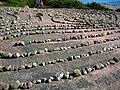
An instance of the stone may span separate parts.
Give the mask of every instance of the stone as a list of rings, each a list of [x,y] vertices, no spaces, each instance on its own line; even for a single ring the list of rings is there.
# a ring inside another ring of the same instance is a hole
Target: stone
[[[30,89],[33,85],[33,84],[30,80],[27,84],[27,89]]]
[[[119,58],[115,57],[113,57],[113,59],[115,62],[119,62]]]
[[[90,67],[87,67],[85,68],[87,72],[88,73],[94,70]]]
[[[3,66],[0,66],[0,72],[3,72]]]
[[[109,63],[113,65],[115,64],[115,61],[114,60],[110,60]]]
[[[46,48],[43,50],[46,52],[48,52],[48,49]]]
[[[41,83],[41,79],[37,79],[39,80],[36,80],[36,84],[40,84]]]
[[[61,71],[60,71],[56,73],[55,78],[58,79],[62,79],[64,75],[65,74]]]
[[[6,70],[9,71],[12,69],[12,66],[10,65],[6,67]]]
[[[49,83],[53,81],[51,79],[47,79],[46,82],[47,83]]]
[[[70,75],[71,74],[67,71],[68,72],[64,73],[64,77],[62,78],[67,79],[68,79]]]
[[[18,53],[16,53],[12,56],[15,58],[19,58],[20,56],[20,54]]]
[[[94,66],[95,70],[99,70],[100,68],[101,67],[97,64]]]
[[[53,82],[54,78],[54,77],[53,78],[52,76],[48,78],[51,79]]]
[[[81,74],[80,70],[79,69],[75,69],[73,72],[73,76],[75,77],[79,77]]]
[[[82,69],[81,72],[82,75],[84,75],[88,74],[86,70],[84,69]]]
[[[43,62],[38,65],[45,66],[46,65],[45,62]]]
[[[32,67],[36,67],[38,65],[36,63],[32,63]]]
[[[74,56],[71,56],[67,58],[68,61],[72,61],[74,58]]]
[[[93,54],[93,51],[89,51],[88,54],[91,55]]]
[[[25,69],[25,67],[26,66],[22,65],[17,69],[20,70]]]
[[[100,63],[99,62],[100,69],[103,69],[105,67],[104,64]]]
[[[47,80],[47,78],[42,78],[41,81],[41,83],[45,83]]]
[[[22,89],[28,89],[27,83],[24,83],[22,87]]]
[[[9,86],[9,89],[18,89],[20,85],[21,84],[19,80],[16,81]]]
[[[25,66],[25,69],[28,69],[32,68],[32,64],[29,64]]]
[[[20,47],[21,46],[25,46],[25,42],[24,41],[20,41],[22,42],[19,42]]]
[[[26,56],[28,57],[32,55],[32,52],[28,52]]]

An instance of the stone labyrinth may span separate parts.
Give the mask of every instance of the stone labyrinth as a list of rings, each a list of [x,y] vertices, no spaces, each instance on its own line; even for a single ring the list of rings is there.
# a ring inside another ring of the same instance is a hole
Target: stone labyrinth
[[[120,86],[119,87],[120,81],[120,43],[120,13],[114,12],[110,12],[91,10],[69,9],[37,9],[33,8],[33,9],[27,7],[23,8],[17,8],[1,7],[0,10],[0,90],[22,89],[39,90],[81,90],[79,89],[86,90],[119,90]]]

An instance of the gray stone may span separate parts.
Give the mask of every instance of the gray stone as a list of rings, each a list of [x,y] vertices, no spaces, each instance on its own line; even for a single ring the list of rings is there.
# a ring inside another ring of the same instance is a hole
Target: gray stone
[[[86,70],[84,69],[82,69],[81,72],[81,74],[85,75],[88,74]]]

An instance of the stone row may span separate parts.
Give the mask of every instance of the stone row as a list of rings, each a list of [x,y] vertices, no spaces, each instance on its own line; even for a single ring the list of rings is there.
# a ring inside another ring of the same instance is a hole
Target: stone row
[[[18,53],[13,54],[9,52],[8,53],[3,51],[0,51],[0,57],[4,59],[5,58],[9,59],[14,58],[24,57],[28,57],[38,54],[43,54],[47,52],[52,53],[50,52],[61,51],[65,51],[71,49],[75,49],[80,48],[86,46],[94,45],[95,44],[99,44],[106,43],[112,41],[116,41],[120,39],[119,35],[118,37],[108,38],[107,38],[103,40],[93,40],[95,41],[81,43],[80,45],[77,45],[65,47],[59,47],[52,49],[45,48],[44,50],[40,50],[32,52],[28,52],[27,54],[27,52],[22,54]],[[20,45],[24,45],[24,42],[19,42]]]
[[[53,81],[67,80],[82,76],[82,75],[86,75],[92,73],[90,72],[95,72],[96,70],[100,70],[105,68],[111,65],[114,65],[120,61],[120,59],[116,57],[113,57],[113,59],[111,59],[103,63],[104,62],[98,62],[98,63],[94,65],[90,65],[81,69],[77,68],[72,71],[74,72],[65,71],[67,72],[60,71],[56,72],[56,74],[51,76],[48,78],[42,77],[44,78],[39,79],[26,82],[21,82],[18,80],[11,84],[6,87],[8,89],[29,89],[33,87],[33,85],[37,84],[48,83],[55,82]],[[5,89],[5,87],[2,88]]]
[[[112,29],[100,29],[96,30],[98,29],[94,30],[95,29],[91,30],[93,29],[89,30],[87,30],[81,31],[83,30],[78,30],[64,31],[56,31],[46,32],[44,31],[40,32],[42,31],[37,31],[25,32],[25,31],[19,34],[13,34],[8,32],[4,34],[7,35],[12,34],[11,37],[12,38],[19,37],[27,35],[31,35],[44,34],[54,34],[52,33],[57,34],[61,33],[59,34],[69,33],[82,33],[86,32],[84,33],[89,32],[96,32],[103,31],[114,30],[116,29],[110,28]],[[17,32],[21,32],[19,29]],[[116,32],[117,32],[118,31],[116,31]]]
[[[102,37],[107,35],[111,35],[115,33],[120,33],[120,31],[114,31],[114,32],[106,32],[106,33],[100,33],[100,34],[89,34],[89,35],[70,36],[68,38],[48,39],[47,40],[33,40],[28,42],[28,43],[25,43],[25,45],[32,44],[32,43],[38,43],[39,44],[47,43],[47,42],[61,42],[61,41],[69,41],[69,40],[81,40],[81,39],[95,38],[95,37]],[[18,42],[20,41],[16,42],[13,46],[23,46],[23,45],[19,45],[19,43]],[[24,41],[21,41],[21,42],[24,42]],[[99,41],[98,41],[99,42]],[[18,44],[17,43],[18,43]]]
[[[93,55],[107,52],[115,50],[119,48],[120,48],[120,45],[115,45],[111,47],[106,48],[108,47],[105,47],[95,51],[89,51],[89,52],[85,54],[81,54],[77,56],[70,56],[65,59],[59,59],[46,62],[38,63],[40,64],[34,63],[32,63],[19,66],[21,67],[16,68],[10,65],[6,67],[4,66],[0,66],[0,72],[13,71],[17,71],[25,69],[29,69],[39,66],[44,66],[52,64],[55,64],[63,62],[76,60],[82,58],[88,57]]]

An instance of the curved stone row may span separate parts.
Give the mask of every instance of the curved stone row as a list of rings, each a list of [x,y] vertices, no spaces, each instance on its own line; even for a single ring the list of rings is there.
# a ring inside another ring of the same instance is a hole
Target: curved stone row
[[[59,71],[54,75],[53,75],[48,78],[42,77],[44,78],[39,79],[26,82],[21,82],[18,80],[13,83],[7,86],[9,87],[6,88],[11,89],[29,89],[33,87],[33,85],[37,84],[46,83],[50,83],[56,81],[64,80],[69,79],[67,80],[71,79],[82,76],[82,75],[86,75],[92,72],[95,72],[96,70],[100,70],[105,68],[110,65],[113,65],[119,62],[120,60],[119,58],[115,57],[112,58],[114,59],[111,59],[103,63],[101,62],[96,63],[98,64],[92,65],[88,65],[88,66],[81,69],[78,68],[73,70],[73,72],[65,71],[67,72]],[[4,90],[4,87],[3,88]]]
[[[26,45],[34,43],[38,43],[38,44],[42,43],[43,45],[43,43],[52,42],[58,42],[65,41],[74,40],[78,40],[90,38],[101,37],[108,35],[111,35],[115,33],[120,33],[120,31],[115,31],[113,32],[109,32],[97,34],[81,35],[77,36],[71,36],[67,38],[62,38],[54,39],[40,40],[35,40],[29,41],[29,42],[24,45]],[[18,43],[20,42],[20,41],[19,41],[17,42],[12,46],[25,46]],[[21,41],[21,42],[25,42],[23,41]]]
[[[32,32],[34,31],[30,32],[25,32],[25,31],[21,33],[13,35],[11,35],[12,37],[11,38],[19,37],[24,36],[31,35],[44,34],[57,34],[61,33],[59,34],[70,33],[81,33],[86,32],[84,33],[88,32],[92,32],[103,31],[109,31],[107,30],[109,29],[105,29],[101,30],[103,29],[94,30],[90,29],[92,30],[84,30],[86,31],[79,30],[78,32],[78,30],[64,31],[56,31],[46,32],[44,31],[40,32],[42,31],[38,31]],[[116,29],[110,28],[109,30],[114,30]],[[9,33],[7,34],[5,35],[9,35]],[[19,30],[18,30],[19,32],[21,31]],[[118,31],[116,31],[116,32],[117,32]],[[11,34],[12,33],[10,33],[10,34]]]
[[[89,51],[89,52],[85,54],[81,54],[77,56],[70,56],[65,59],[59,59],[46,62],[43,62],[39,64],[35,63],[32,63],[19,66],[21,67],[16,68],[10,65],[6,67],[4,66],[0,66],[0,72],[12,71],[16,71],[17,70],[18,71],[24,69],[29,69],[39,66],[44,66],[52,64],[55,64],[68,61],[72,61],[78,59],[88,57],[92,55],[103,53],[115,50],[119,48],[120,48],[120,45],[115,45],[111,47],[106,48],[108,47],[105,47],[95,51]],[[29,55],[33,54],[29,52],[27,55],[27,57],[29,53]],[[19,53],[18,55],[20,56]]]
[[[99,44],[106,43],[111,41],[115,41],[120,39],[119,35],[118,37],[108,38],[107,38],[103,40],[95,40],[92,42],[93,41],[89,42],[86,42],[82,43],[79,45],[70,46],[66,47],[59,47],[52,49],[45,48],[44,50],[40,50],[32,52],[28,52],[27,54],[27,52],[22,54],[18,53],[13,54],[9,52],[5,52],[1,50],[0,53],[0,58],[4,58],[2,59],[7,58],[8,59],[15,58],[24,57],[28,57],[38,54],[44,54],[45,52],[49,52],[50,53],[56,51],[63,51],[71,49],[74,49],[86,46],[94,45],[95,44]],[[21,42],[19,42],[20,45],[24,45],[24,41],[23,43]]]

